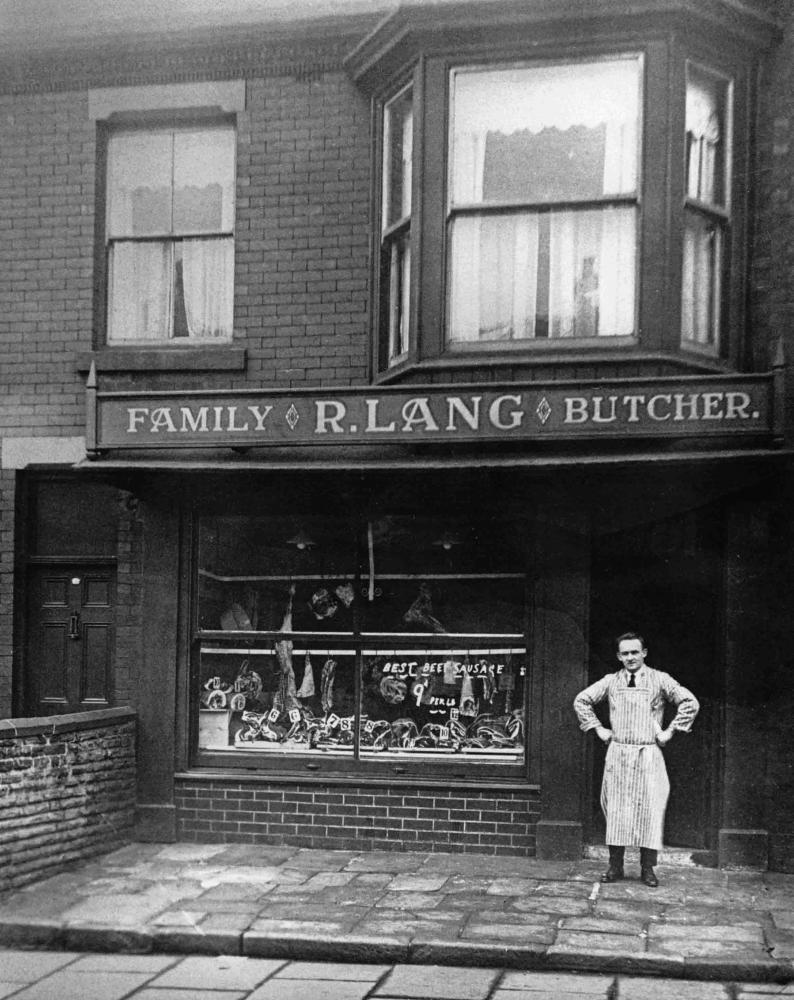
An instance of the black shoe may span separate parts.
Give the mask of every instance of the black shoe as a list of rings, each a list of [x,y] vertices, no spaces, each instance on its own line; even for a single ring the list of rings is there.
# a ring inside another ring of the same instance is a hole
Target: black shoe
[[[613,883],[622,880],[624,877],[624,872],[622,868],[615,868],[611,866],[602,875],[599,880],[603,883]]]
[[[641,881],[647,886],[653,888],[658,887],[659,882],[652,867],[646,867],[641,869]]]

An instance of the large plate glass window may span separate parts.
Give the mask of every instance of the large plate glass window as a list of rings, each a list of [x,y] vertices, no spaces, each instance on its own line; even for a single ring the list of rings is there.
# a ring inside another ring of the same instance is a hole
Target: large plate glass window
[[[730,221],[729,172],[731,137],[731,85],[729,81],[689,62],[686,71],[686,197],[683,245],[682,292],[682,345],[717,353],[720,348],[722,281],[727,230]]]
[[[323,768],[355,761],[394,768],[394,761],[464,760],[480,765],[522,764],[525,758],[526,665],[524,569],[519,525],[505,520],[470,522],[452,517],[380,516],[354,523],[343,518],[206,516],[200,519],[198,546],[198,626],[193,678],[200,753],[232,752],[240,761],[280,761],[286,767],[324,760]]]
[[[642,76],[642,58],[635,56],[587,62],[463,68],[452,71],[448,219],[449,259],[447,341],[454,348],[546,340],[630,337],[635,333]]]
[[[108,141],[106,240],[108,284],[108,342],[181,342],[230,340],[232,332],[234,269],[235,132],[231,124],[209,128],[159,128],[113,132]]]
[[[412,90],[409,86],[384,106],[383,121],[382,208],[381,231],[381,292],[383,321],[386,332],[386,364],[391,365],[403,359],[412,348],[410,323],[411,247],[411,201],[413,138],[413,113]]]

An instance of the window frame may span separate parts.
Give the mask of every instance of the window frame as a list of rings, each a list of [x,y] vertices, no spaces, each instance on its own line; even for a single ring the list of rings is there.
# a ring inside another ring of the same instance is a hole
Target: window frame
[[[356,719],[362,711],[362,691],[365,650],[374,646],[382,649],[382,656],[399,655],[401,649],[422,645],[427,655],[457,641],[463,658],[467,644],[453,633],[425,634],[420,638],[410,633],[384,633],[368,630],[359,611],[353,610],[353,629],[348,631],[299,630],[226,631],[202,626],[200,602],[200,541],[203,521],[217,515],[257,519],[262,513],[253,513],[247,505],[219,508],[217,502],[193,503],[190,516],[190,590],[186,644],[188,687],[185,702],[187,766],[199,769],[222,769],[231,774],[252,773],[282,778],[310,775],[318,781],[347,779],[456,785],[529,787],[539,766],[533,736],[538,707],[533,677],[531,574],[525,551],[518,567],[496,576],[514,578],[520,592],[522,634],[488,633],[473,634],[467,646],[523,644],[521,706],[524,710],[520,760],[481,759],[474,761],[462,753],[439,758],[428,755],[382,756],[361,746],[358,733],[355,738],[355,749],[349,756],[317,753],[274,753],[201,746],[199,727],[199,702],[195,695],[202,685],[202,645],[244,647],[274,657],[275,642],[286,639],[331,655],[340,644],[354,651]],[[346,521],[359,544],[352,558],[350,580],[356,594],[367,592],[367,554],[360,549],[368,521],[384,514],[380,506],[371,510],[363,500],[354,515],[341,513],[332,505],[332,515]],[[266,515],[286,520],[303,506],[299,502],[296,508],[267,510]],[[398,502],[392,510],[396,516],[414,516]],[[315,676],[319,680],[319,660],[315,657]],[[431,517],[444,520],[435,509]],[[304,511],[304,520],[313,514]],[[295,577],[305,582],[308,577]]]
[[[238,129],[236,113],[202,108],[191,108],[183,110],[158,110],[142,112],[119,111],[97,120],[94,246],[94,349],[102,356],[127,358],[124,368],[136,370],[140,367],[133,359],[141,353],[184,360],[168,367],[194,367],[191,358],[203,356],[205,366],[214,367],[214,356],[226,355],[234,343],[234,319],[236,267],[232,266],[232,329],[229,337],[217,338],[174,337],[158,339],[109,339],[110,280],[108,222],[109,166],[110,138],[119,133],[191,130],[231,129],[234,136],[234,159],[231,179],[234,196],[231,231],[232,247],[233,261],[236,257],[236,242],[238,199]]]
[[[415,354],[415,334],[412,304],[414,296],[414,265],[411,239],[414,207],[413,144],[415,140],[414,121],[415,108],[413,82],[409,80],[383,103],[379,124],[381,141],[378,145],[381,157],[376,175],[380,180],[378,243],[376,258],[379,262],[378,288],[389,290],[380,296],[380,325],[386,332],[379,359],[380,366],[393,370]],[[387,156],[392,150],[387,138],[387,115],[391,105],[396,105],[404,95],[410,95],[411,112],[412,156],[408,193],[409,211],[390,221],[386,195],[391,193],[391,178],[387,177],[386,164]],[[402,281],[397,292],[399,307],[395,309],[395,254],[397,267],[400,271],[405,261],[404,250],[400,255],[400,247],[408,247],[408,284],[407,291]],[[395,339],[400,343],[403,339],[399,330],[394,330],[395,320],[405,323],[405,350],[395,352],[392,350]],[[406,292],[408,309],[402,309]]]
[[[497,64],[455,66],[449,70],[448,91],[449,124],[447,138],[447,153],[448,171],[445,211],[445,247],[448,266],[445,281],[444,322],[444,349],[447,354],[471,353],[482,354],[496,349],[502,351],[521,351],[527,346],[551,341],[557,346],[570,341],[581,347],[598,346],[620,346],[637,341],[639,255],[641,208],[641,185],[643,164],[644,106],[644,58],[642,52],[629,51],[613,56],[608,54],[594,58],[537,59],[501,62]],[[512,199],[508,202],[455,203],[450,182],[454,158],[454,79],[457,74],[478,71],[537,69],[548,67],[580,66],[622,61],[637,61],[638,75],[636,157],[636,182],[634,190],[626,193],[538,202]],[[588,337],[554,338],[550,336],[501,340],[465,341],[451,338],[452,261],[451,249],[453,224],[456,219],[466,217],[492,218],[502,214],[534,213],[539,217],[548,218],[554,211],[596,211],[600,209],[630,207],[635,210],[634,245],[634,329],[630,335],[604,335]]]
[[[488,31],[478,32],[475,43],[452,54],[439,42],[416,33],[409,73],[395,74],[390,81],[379,80],[373,103],[377,116],[408,78],[414,82],[414,169],[411,323],[415,338],[414,349],[401,365],[383,365],[380,274],[374,273],[373,382],[407,378],[414,369],[454,370],[472,366],[550,363],[677,359],[678,363],[716,370],[740,366],[748,351],[745,329],[749,155],[751,142],[749,112],[752,105],[758,54],[732,37],[689,34],[678,25],[665,32],[656,23],[643,32],[627,18],[627,28],[585,38],[574,25],[563,40],[559,29],[547,30],[536,44],[519,46],[496,31],[493,46],[484,43]],[[643,57],[642,83],[635,304],[638,318],[633,336],[585,339],[539,339],[477,344],[474,350],[453,349],[446,342],[448,252],[446,230],[450,111],[449,81],[452,70],[473,66],[497,66],[515,63],[588,61],[637,54]],[[691,350],[681,339],[686,63],[701,65],[709,74],[732,81],[732,147],[728,167],[727,193],[732,215],[723,250],[721,341],[716,351]],[[380,219],[380,174],[376,175],[375,211]],[[382,130],[377,130],[376,170],[381,162]]]
[[[725,89],[725,128],[726,132],[722,183],[724,187],[723,204],[694,197],[689,194],[686,119],[686,111],[684,121],[684,161],[683,165],[684,191],[683,221],[681,228],[682,242],[685,238],[688,217],[711,224],[720,236],[719,258],[712,277],[713,308],[716,312],[715,320],[711,319],[713,340],[703,343],[684,337],[683,316],[681,320],[680,343],[681,351],[718,358],[723,355],[726,326],[727,291],[730,275],[731,234],[733,229],[734,197],[733,177],[734,169],[735,115],[734,108],[735,82],[732,76],[717,69],[706,60],[685,55],[683,68],[685,101],[689,80],[690,67],[703,76],[723,84]],[[681,260],[682,276],[681,284],[682,314],[683,310],[683,277],[684,255],[682,246]]]

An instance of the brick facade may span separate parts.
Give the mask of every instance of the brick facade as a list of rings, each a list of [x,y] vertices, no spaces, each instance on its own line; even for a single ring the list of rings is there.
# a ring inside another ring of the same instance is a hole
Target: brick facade
[[[120,845],[130,837],[134,819],[135,787],[135,718],[130,709],[60,717],[47,724],[40,719],[0,721],[0,890],[14,888],[57,871],[70,862],[88,858]]]
[[[18,712],[22,679],[34,668],[26,659],[24,619],[27,523],[16,519],[27,478],[74,460],[58,454],[59,442],[82,440],[86,425],[86,373],[93,358],[102,389],[217,390],[365,386],[371,378],[373,311],[374,139],[371,100],[345,70],[345,57],[376,23],[367,17],[308,35],[281,26],[279,39],[260,29],[205,37],[152,38],[138,50],[122,44],[10,59],[0,71],[0,441],[48,439],[48,457],[0,469],[0,717]],[[150,805],[157,835],[198,841],[279,842],[315,847],[446,850],[525,855],[536,853],[536,831],[544,809],[554,816],[545,836],[555,842],[570,829],[575,844],[587,809],[581,776],[590,764],[570,710],[572,695],[586,682],[594,631],[587,550],[603,520],[616,532],[634,521],[613,508],[612,496],[631,493],[609,455],[600,468],[595,450],[586,461],[606,485],[602,507],[576,506],[596,477],[559,487],[539,474],[513,502],[537,509],[531,640],[538,725],[531,733],[529,781],[522,790],[500,791],[461,780],[459,787],[376,785],[338,777],[330,785],[197,770],[191,728],[190,540],[193,495],[205,490],[237,501],[239,480],[213,466],[210,481],[198,465],[182,480],[165,466],[119,473],[115,574],[114,704],[134,706],[142,739],[138,762],[144,806]],[[245,105],[236,115],[237,155],[233,348],[244,361],[217,366],[208,361],[161,357],[153,367],[109,361],[102,336],[102,304],[95,301],[102,192],[97,125],[89,116],[90,89],[208,81],[244,81]],[[724,775],[714,766],[714,807],[709,829],[768,829],[771,865],[781,869],[794,865],[794,759],[787,748],[792,706],[790,640],[783,594],[791,592],[793,540],[784,505],[772,506],[765,544],[781,561],[750,574],[742,551],[726,569],[720,610],[737,612],[735,626],[713,642],[733,662],[732,689],[718,692],[729,708],[714,726],[736,734]],[[53,865],[103,849],[129,830],[133,723],[79,728],[48,745],[39,740],[46,730],[0,738],[4,805],[0,853],[25,880]],[[759,78],[747,270],[751,283],[741,371],[766,373],[794,317],[794,22],[780,3],[782,29]],[[446,368],[448,357],[416,374],[416,382],[519,379],[575,380],[682,374],[690,360],[658,353],[635,362],[630,353],[601,359],[535,355],[520,369],[504,358]],[[770,652],[753,649],[754,636],[775,605],[773,653],[782,694],[748,701],[740,678],[761,669]],[[264,496],[279,495],[280,479],[263,462],[245,475]],[[96,793],[115,818],[109,825],[74,792],[77,782]],[[64,808],[63,845],[49,840],[52,810],[46,797]],[[682,477],[670,491],[682,507],[704,504]],[[15,802],[27,774],[39,779],[41,798]],[[755,466],[720,491],[754,489]],[[739,516],[719,548],[723,559],[746,524]],[[788,365],[788,437],[794,424],[794,367]],[[320,512],[334,472],[311,484]],[[440,449],[420,456],[427,466],[446,457]],[[639,489],[625,504],[642,508],[646,500]],[[751,625],[738,628],[754,593]],[[483,456],[472,454],[468,475]],[[426,257],[420,266],[444,268]],[[668,516],[662,497],[657,518]]]

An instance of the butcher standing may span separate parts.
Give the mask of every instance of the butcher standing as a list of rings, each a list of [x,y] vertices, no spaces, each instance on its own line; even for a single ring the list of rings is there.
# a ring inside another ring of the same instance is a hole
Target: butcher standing
[[[624,877],[624,855],[626,846],[638,846],[640,850],[641,881],[647,886],[655,888],[659,884],[654,869],[662,845],[664,816],[670,788],[662,750],[676,731],[688,732],[699,710],[699,703],[692,693],[667,674],[646,665],[647,648],[641,635],[629,631],[617,639],[617,656],[622,669],[604,677],[579,693],[573,703],[582,731],[595,730],[598,737],[608,745],[601,792],[601,805],[606,818],[606,842],[609,849],[609,867],[601,877],[602,882],[616,882]],[[608,700],[611,729],[602,726],[593,707]],[[661,728],[666,701],[677,705],[677,713],[667,728]]]

